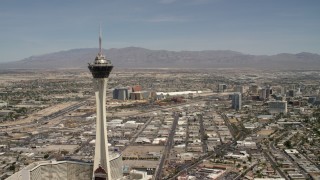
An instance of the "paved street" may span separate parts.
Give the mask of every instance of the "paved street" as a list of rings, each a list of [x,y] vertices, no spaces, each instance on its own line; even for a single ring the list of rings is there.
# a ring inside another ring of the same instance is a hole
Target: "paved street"
[[[202,148],[204,153],[207,153],[207,142],[208,141],[204,140],[206,133],[205,135],[205,131],[203,123],[203,116],[201,115],[199,116],[200,132],[202,144]]]
[[[279,173],[282,178],[289,179],[283,171],[279,168],[277,164],[272,158],[269,154],[269,152],[265,151],[263,151],[264,156],[266,157],[271,164],[274,169]]]
[[[174,119],[171,130],[168,137],[165,148],[160,160],[159,165],[157,169],[156,173],[154,177],[155,180],[161,179],[162,175],[163,167],[165,161],[168,157],[170,153],[170,151],[174,142],[173,141],[176,127],[178,123],[179,117],[179,116],[176,112],[174,115]]]

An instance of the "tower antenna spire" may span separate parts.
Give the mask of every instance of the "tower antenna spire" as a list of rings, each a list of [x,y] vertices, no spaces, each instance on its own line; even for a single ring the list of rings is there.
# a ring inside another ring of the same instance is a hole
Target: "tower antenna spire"
[[[102,55],[102,33],[101,28],[101,24],[100,22],[99,29],[99,55]]]

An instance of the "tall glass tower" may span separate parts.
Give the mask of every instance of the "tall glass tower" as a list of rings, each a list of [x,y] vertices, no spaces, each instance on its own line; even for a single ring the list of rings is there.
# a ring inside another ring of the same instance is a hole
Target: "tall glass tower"
[[[242,96],[241,93],[237,93],[239,92],[235,93],[234,93],[232,97],[232,108],[236,110],[241,110],[241,103],[242,99],[241,101]]]
[[[89,63],[88,67],[93,76],[93,81],[96,100],[96,115],[97,113],[96,122],[96,136],[95,147],[94,162],[93,175],[93,179],[98,180],[106,179],[111,180],[111,172],[109,160],[108,143],[107,135],[106,116],[106,91],[108,79],[109,75],[113,68],[111,61],[106,59],[106,58],[102,53],[102,48],[101,43],[102,45],[101,34],[101,29],[100,27],[99,42],[99,52],[95,59],[93,63]]]

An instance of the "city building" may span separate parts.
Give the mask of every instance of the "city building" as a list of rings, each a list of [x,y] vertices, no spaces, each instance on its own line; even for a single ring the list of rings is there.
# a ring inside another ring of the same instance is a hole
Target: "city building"
[[[141,180],[147,180],[151,179],[150,175],[148,175],[146,171],[141,171],[133,169],[133,170],[130,171],[130,179]]]
[[[301,89],[299,87],[298,89],[295,93],[295,95],[301,97],[302,95]]]
[[[281,87],[280,89],[280,93],[282,96],[286,95],[286,87]]]
[[[0,102],[0,107],[6,107],[8,105],[7,102],[1,101]]]
[[[130,99],[133,100],[143,100],[143,94],[140,92],[133,92],[131,93],[130,94]]]
[[[223,92],[227,89],[227,85],[225,84],[218,84],[218,92]]]
[[[268,86],[269,87],[265,87],[260,90],[259,99],[261,100],[265,100],[269,99],[271,94],[272,94],[272,87]]]
[[[140,91],[136,92],[131,92],[130,95],[130,99],[133,100],[138,100],[149,99],[151,97],[151,93],[147,91]]]
[[[253,94],[258,94],[258,85],[254,85],[256,84],[252,85],[249,87],[249,91]]]
[[[78,180],[85,180],[92,179],[93,171],[92,172],[93,164],[91,163],[78,161],[74,161],[68,160],[69,161],[62,160],[64,161],[49,160],[51,161],[41,161],[30,164],[6,179],[9,180],[34,180],[55,179]],[[109,155],[111,170],[111,175],[112,179],[116,180],[117,179],[121,179],[123,176],[122,170],[123,166],[122,161],[122,155],[112,151]],[[101,168],[95,172],[101,172]],[[101,175],[104,176],[103,172]]]
[[[236,87],[235,85],[234,92],[238,92],[242,94],[244,93],[244,87],[240,85],[237,85]]]
[[[142,86],[140,85],[136,85],[132,87],[132,92],[137,92],[142,91]]]
[[[236,110],[240,110],[241,108],[241,93],[234,93],[232,97],[232,108]]]
[[[295,90],[292,89],[288,91],[288,96],[291,97],[295,97],[296,95],[296,94]]]
[[[317,98],[317,97],[312,96],[314,97],[309,97],[308,99],[308,103],[313,104],[316,102]]]
[[[130,87],[116,87],[113,91],[113,99],[122,100],[126,100],[130,99],[130,93],[132,92],[132,88]]]
[[[271,97],[269,96],[273,94],[273,90],[271,86],[268,86],[266,89],[266,98],[268,99]]]
[[[266,88],[262,88],[260,91],[259,95],[259,99],[262,100],[266,100],[267,98],[267,89]]]
[[[268,104],[269,108],[269,112],[272,114],[282,113],[285,114],[287,113],[287,101],[269,101]]]
[[[75,161],[60,161],[52,160],[50,161],[42,161],[33,163],[25,167],[8,178],[6,179],[9,180],[35,180],[52,179],[56,179],[79,180],[87,180],[92,178],[92,163],[79,162]]]

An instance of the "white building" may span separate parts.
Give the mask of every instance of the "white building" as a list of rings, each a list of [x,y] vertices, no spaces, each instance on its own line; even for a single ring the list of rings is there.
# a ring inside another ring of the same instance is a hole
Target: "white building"
[[[1,101],[0,102],[0,107],[6,107],[7,106],[7,102]]]
[[[152,175],[147,175],[147,172],[146,171],[132,170],[130,172],[130,179],[139,180],[150,180],[152,179]]]
[[[92,177],[92,171],[93,165],[92,163],[88,163],[71,161],[57,161],[53,160],[55,161],[42,161],[33,163],[25,167],[8,178],[6,179],[9,180],[42,180],[57,179],[80,180],[84,180],[91,179]]]
[[[223,156],[227,158],[240,159],[242,160],[248,158],[249,156],[249,154],[245,151],[240,151],[240,153],[239,154],[235,154],[231,152],[227,153],[227,155]]]
[[[56,179],[77,180],[87,180],[92,179],[93,171],[92,172],[93,164],[91,163],[82,162],[74,161],[60,161],[53,160],[49,161],[41,161],[33,163],[25,167],[8,178],[7,180],[45,180]],[[113,180],[121,179],[123,176],[123,166],[122,155],[114,152],[110,152],[109,155],[111,170],[111,176]]]

